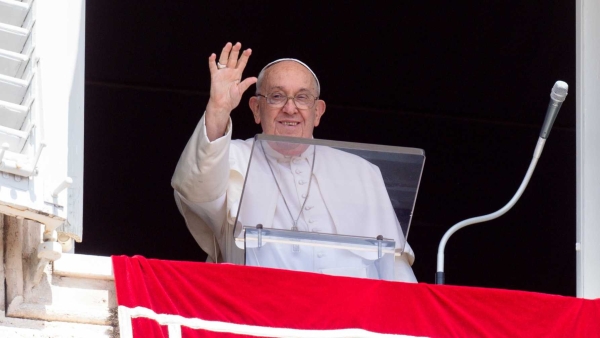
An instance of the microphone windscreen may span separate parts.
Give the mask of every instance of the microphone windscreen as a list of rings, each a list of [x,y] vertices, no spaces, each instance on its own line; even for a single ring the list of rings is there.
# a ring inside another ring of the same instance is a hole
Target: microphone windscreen
[[[554,85],[550,96],[553,100],[560,102],[564,101],[567,95],[568,91],[568,84],[565,82],[561,81],[557,81]]]

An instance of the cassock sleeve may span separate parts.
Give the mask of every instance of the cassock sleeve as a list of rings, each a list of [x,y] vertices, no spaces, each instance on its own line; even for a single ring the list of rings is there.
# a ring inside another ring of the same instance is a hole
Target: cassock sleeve
[[[174,189],[175,200],[179,210],[183,217],[189,230],[202,249],[206,252],[212,261],[222,260],[220,252],[219,245],[223,245],[222,240],[224,230],[222,226],[226,223],[227,215],[226,195],[230,173],[229,162],[229,148],[231,140],[231,132],[232,126],[230,118],[225,135],[210,143],[206,134],[205,120],[203,116],[186,146],[179,160],[172,179],[171,184]]]

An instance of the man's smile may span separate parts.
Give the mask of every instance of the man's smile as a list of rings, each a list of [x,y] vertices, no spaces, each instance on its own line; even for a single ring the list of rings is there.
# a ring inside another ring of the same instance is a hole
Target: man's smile
[[[280,121],[278,122],[286,126],[295,126],[299,124],[300,122],[284,121]]]

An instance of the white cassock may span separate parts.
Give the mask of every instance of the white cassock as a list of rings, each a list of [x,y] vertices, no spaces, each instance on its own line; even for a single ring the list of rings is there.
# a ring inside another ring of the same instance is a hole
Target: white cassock
[[[287,157],[275,152],[264,142],[264,154],[260,146],[255,149],[261,153],[254,155],[249,183],[262,189],[246,189],[238,220],[244,225],[254,226],[260,223],[266,228],[291,229],[294,220],[298,217],[297,230],[371,237],[382,235],[395,241],[397,249],[402,255],[396,257],[394,264],[395,280],[417,282],[410,266],[414,260],[414,254],[403,235],[378,168],[360,157],[327,147],[310,147],[298,156]],[[221,261],[244,264],[244,252],[234,244],[233,227],[240,203],[241,193],[254,140],[231,140],[231,120],[224,136],[212,142],[207,139],[203,116],[180,158],[172,180],[176,202],[193,236],[212,261]],[[373,277],[374,271],[369,261],[349,252],[314,250],[301,250],[293,254],[277,251],[290,249],[273,246],[261,249],[261,255],[256,257],[255,252],[247,258],[257,265],[274,266],[288,269],[368,277]],[[314,170],[310,176],[314,150]]]

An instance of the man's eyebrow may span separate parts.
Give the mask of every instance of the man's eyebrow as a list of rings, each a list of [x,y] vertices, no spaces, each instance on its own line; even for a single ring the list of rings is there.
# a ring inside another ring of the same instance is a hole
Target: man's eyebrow
[[[271,89],[270,90],[276,89],[285,90],[285,88],[281,86],[273,86],[269,88]],[[298,92],[306,91],[310,92],[312,91],[308,88],[306,88],[302,87]]]

